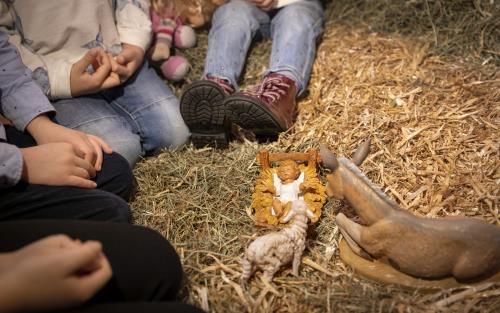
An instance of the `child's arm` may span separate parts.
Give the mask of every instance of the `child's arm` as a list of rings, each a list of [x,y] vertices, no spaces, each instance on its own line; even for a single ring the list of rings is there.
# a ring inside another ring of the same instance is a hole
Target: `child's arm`
[[[54,124],[45,114],[54,112],[53,108],[38,86],[31,79],[31,73],[23,65],[14,46],[10,45],[7,37],[4,33],[0,32],[0,78],[0,112],[12,121],[15,127],[21,131],[27,131],[34,136],[37,141],[40,139],[39,134],[46,131],[49,125],[54,126],[59,141],[63,132],[70,133],[74,141],[84,142],[84,138],[79,137],[76,131]],[[38,184],[50,184],[69,185],[90,188],[95,188],[95,183],[87,178],[90,174],[95,175],[95,170],[88,167],[88,172],[82,171],[81,167],[70,164],[63,164],[65,160],[74,160],[75,155],[71,153],[72,149],[66,149],[66,144],[57,144],[45,145],[41,148],[27,148],[19,150],[15,146],[0,142],[0,188],[15,185],[23,177],[28,174],[26,167],[30,165],[29,181]],[[0,126],[0,139],[6,140],[4,128]],[[82,155],[80,163],[91,167],[91,163],[84,160]],[[83,173],[84,177],[75,177],[73,170]],[[43,140],[54,139],[44,136]],[[96,149],[91,144],[89,149]]]
[[[53,107],[43,94],[38,86],[32,81],[30,71],[26,69],[17,54],[16,48],[8,42],[8,38],[4,33],[0,31],[0,66],[3,70],[0,73],[0,113],[10,120],[17,129],[21,131],[25,131],[28,124],[38,115],[48,113],[53,114],[55,111]]]
[[[118,2],[115,13],[117,26],[120,39],[122,43],[122,51],[116,57],[120,77],[122,82],[128,80],[136,71],[143,62],[145,52],[148,48],[151,42],[151,33],[152,27],[149,15],[149,1],[145,0],[123,0]]]
[[[116,22],[120,40],[122,43],[140,47],[143,51],[147,50],[151,42],[151,33],[152,29],[150,17],[149,18],[150,6],[149,1],[145,0],[122,0],[117,2],[118,4],[115,10]]]

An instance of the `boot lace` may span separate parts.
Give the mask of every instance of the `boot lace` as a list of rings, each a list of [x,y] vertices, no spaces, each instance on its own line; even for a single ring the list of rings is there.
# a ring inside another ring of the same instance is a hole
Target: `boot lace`
[[[291,87],[291,85],[278,77],[268,77],[264,79],[262,84],[250,88],[247,92],[251,95],[269,100],[273,102],[277,101],[287,94],[287,90]]]

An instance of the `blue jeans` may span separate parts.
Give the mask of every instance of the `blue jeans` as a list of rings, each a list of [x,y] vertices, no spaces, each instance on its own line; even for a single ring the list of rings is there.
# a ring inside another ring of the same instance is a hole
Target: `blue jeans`
[[[189,139],[189,131],[180,114],[179,101],[168,87],[149,65],[146,61],[129,80],[122,85],[96,94],[69,99],[64,99],[52,102],[57,112],[56,121],[64,126],[102,137],[114,151],[120,154],[133,166],[141,156],[152,154],[163,148],[174,147],[184,144]]]
[[[218,8],[214,14],[211,29],[209,33],[208,50],[205,65],[204,76],[208,75],[228,79],[233,86],[237,88],[237,81],[242,71],[250,44],[258,31],[265,36],[271,37],[273,44],[270,65],[266,74],[277,72],[294,80],[300,93],[304,90],[308,82],[315,57],[317,40],[323,31],[324,15],[321,3],[317,0],[307,0],[294,3],[279,9],[266,12],[244,0],[231,0],[230,2]]]

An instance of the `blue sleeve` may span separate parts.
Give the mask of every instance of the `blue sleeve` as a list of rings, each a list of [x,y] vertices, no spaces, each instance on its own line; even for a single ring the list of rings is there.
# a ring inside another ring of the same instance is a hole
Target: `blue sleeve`
[[[40,88],[32,79],[32,72],[24,66],[16,48],[8,42],[8,38],[6,34],[0,31],[0,113],[10,120],[18,130],[24,131],[29,122],[37,116],[45,113],[54,112],[54,109]]]
[[[5,187],[12,186],[18,183],[21,177],[23,164],[22,155],[20,151],[16,146],[3,142],[5,139],[5,131],[4,127],[0,123],[0,189]]]

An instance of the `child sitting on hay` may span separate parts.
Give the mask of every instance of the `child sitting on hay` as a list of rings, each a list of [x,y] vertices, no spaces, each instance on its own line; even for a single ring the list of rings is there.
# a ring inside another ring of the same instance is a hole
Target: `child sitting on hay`
[[[323,31],[323,9],[319,0],[284,1],[259,0],[232,0],[218,8],[214,13],[209,39],[203,79],[193,83],[186,88],[181,99],[181,112],[186,123],[190,129],[192,142],[199,147],[206,145],[225,147],[228,143],[227,125],[226,120],[230,120],[245,129],[251,131],[258,136],[275,136],[291,127],[296,115],[296,99],[306,88],[315,56],[317,39]],[[240,92],[235,92],[238,88],[237,82],[242,71],[248,50],[253,39],[258,32],[273,39],[273,45],[270,65],[260,84]]]
[[[92,1],[60,1],[55,5],[49,1],[0,1],[0,27],[9,34],[10,42],[15,43],[21,54],[24,64],[33,71],[36,82],[49,97],[58,113],[57,120],[61,125],[101,137],[132,166],[143,156],[154,154],[162,149],[179,146],[189,139],[189,131],[180,114],[179,102],[172,91],[149,65],[143,57],[151,42],[151,21],[149,17],[150,4],[148,0]]]
[[[166,239],[156,232],[143,227],[130,225],[130,209],[127,202],[132,186],[132,171],[124,158],[115,153],[99,138],[55,124],[48,118],[56,113],[32,78],[32,72],[25,68],[15,47],[9,44],[7,35],[0,30],[0,149],[0,312],[7,312],[164,312],[203,312],[195,307],[174,301],[175,295],[180,288],[183,272],[179,257]]]

